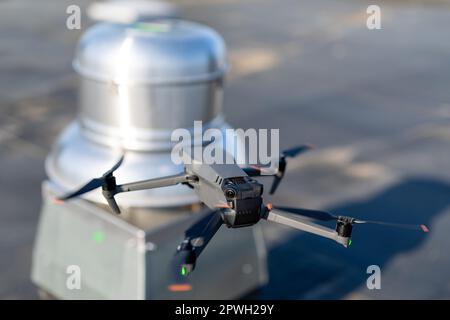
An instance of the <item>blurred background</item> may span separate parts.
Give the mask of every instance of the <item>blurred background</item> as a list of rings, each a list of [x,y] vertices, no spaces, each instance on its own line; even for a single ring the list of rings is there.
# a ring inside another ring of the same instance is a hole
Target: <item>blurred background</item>
[[[270,282],[251,297],[268,299],[450,299],[450,293],[450,162],[450,0],[413,1],[293,0],[185,0],[173,2],[179,6],[185,18],[210,25],[222,34],[228,46],[232,69],[227,79],[224,110],[228,121],[236,128],[280,128],[281,148],[308,142],[317,146],[316,150],[291,162],[289,172],[272,201],[290,206],[315,207],[361,218],[427,224],[432,231],[428,235],[364,225],[354,231],[352,248],[346,250],[327,240],[278,226],[263,225],[268,248]],[[41,201],[40,186],[45,177],[44,160],[58,134],[76,115],[77,77],[70,66],[78,38],[91,24],[83,10],[81,31],[66,29],[66,7],[74,3],[85,9],[91,0],[2,0],[0,6],[0,299],[37,298],[36,289],[30,281],[31,254]],[[366,9],[371,3],[381,6],[382,30],[368,30]],[[382,272],[382,290],[368,290],[366,267],[379,264]]]

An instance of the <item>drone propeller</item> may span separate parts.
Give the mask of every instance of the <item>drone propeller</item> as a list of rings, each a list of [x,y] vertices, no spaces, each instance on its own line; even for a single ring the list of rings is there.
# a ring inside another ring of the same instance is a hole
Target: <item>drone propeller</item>
[[[282,154],[283,157],[288,157],[292,158],[297,156],[302,153],[311,149],[314,148],[312,145],[306,144],[308,145],[303,145],[299,146],[283,151]]]
[[[104,173],[101,177],[95,178],[91,180],[76,191],[72,192],[61,197],[57,197],[55,201],[65,201],[80,196],[97,188],[102,187],[105,191],[112,190],[116,187],[115,177],[113,175],[114,171],[118,169],[122,164],[124,159],[124,155],[122,155],[116,164],[110,169]],[[113,196],[113,195],[104,192],[103,194],[111,208],[117,213],[120,213],[120,210]]]
[[[403,224],[393,223],[381,221],[376,221],[360,220],[356,219],[352,222],[355,224],[373,224],[387,226],[399,228],[414,230],[420,230],[424,232],[424,233],[428,233],[429,229],[426,225],[422,224],[418,225],[410,224]]]
[[[91,191],[97,188],[102,186],[103,182],[103,178],[94,178],[87,183],[79,189],[78,190],[68,194],[61,197],[57,197],[56,200],[64,202],[65,201],[74,198]]]
[[[380,221],[362,220],[349,217],[337,216],[325,211],[322,211],[306,209],[286,207],[281,207],[275,206],[276,209],[294,214],[299,215],[317,220],[324,221],[337,221],[344,220],[352,224],[373,224],[393,227],[414,230],[420,230],[426,233],[430,232],[427,226],[423,224],[418,225],[408,224],[402,224]],[[270,208],[272,206],[267,206]]]
[[[313,148],[313,146],[309,145],[304,145],[296,147],[283,151],[281,154],[280,161],[279,159],[278,171],[276,175],[274,176],[274,180],[270,190],[270,194],[274,194],[284,176],[286,169],[287,163],[286,159],[289,158],[293,158]]]
[[[106,177],[113,174],[122,164],[124,160],[125,155],[123,153],[122,155],[118,161],[113,167],[103,174],[103,177]]]

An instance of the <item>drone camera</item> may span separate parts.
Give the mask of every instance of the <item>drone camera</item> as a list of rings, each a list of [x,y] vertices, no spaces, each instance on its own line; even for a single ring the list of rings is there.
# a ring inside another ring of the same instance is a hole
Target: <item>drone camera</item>
[[[235,189],[233,188],[228,188],[226,189],[225,190],[225,195],[227,199],[234,199],[236,197],[237,193]]]

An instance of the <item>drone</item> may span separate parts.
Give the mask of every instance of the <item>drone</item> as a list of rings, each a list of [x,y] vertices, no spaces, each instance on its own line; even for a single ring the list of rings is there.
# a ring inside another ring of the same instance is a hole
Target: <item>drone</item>
[[[254,178],[272,175],[274,180],[269,193],[274,195],[286,172],[288,158],[296,157],[312,148],[308,144],[282,151],[276,167],[268,167],[254,166],[242,167],[236,164],[206,164],[192,155],[196,152],[190,152],[183,149],[184,172],[174,175],[122,184],[117,184],[114,173],[122,164],[124,160],[123,154],[117,163],[100,177],[93,179],[77,190],[56,199],[58,201],[66,201],[80,196],[101,187],[103,195],[113,212],[120,214],[120,209],[114,197],[120,193],[164,187],[180,184],[185,185],[195,190],[201,202],[205,204],[211,211],[200,218],[189,228],[185,232],[185,237],[176,250],[174,261],[177,279],[185,277],[193,271],[200,255],[222,225],[232,228],[249,227],[263,220],[287,226],[332,240],[347,248],[352,244],[351,236],[354,224],[375,224],[429,232],[428,228],[424,224],[418,225],[399,224],[380,221],[369,221],[346,216],[336,215],[326,211],[276,206],[269,203],[264,204],[263,197],[263,185]],[[187,291],[192,289],[189,284],[177,280],[176,284],[169,285],[168,290],[173,291]],[[336,225],[334,229],[316,223],[311,220],[324,221],[334,221]]]

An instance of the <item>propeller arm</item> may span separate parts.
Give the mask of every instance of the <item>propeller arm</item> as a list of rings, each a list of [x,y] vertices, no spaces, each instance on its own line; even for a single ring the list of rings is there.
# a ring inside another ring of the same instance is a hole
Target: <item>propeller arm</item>
[[[180,183],[185,183],[194,182],[198,180],[197,176],[184,173],[175,175],[152,179],[129,183],[118,185],[115,190],[115,194],[125,192],[144,190],[169,186],[176,185]]]
[[[338,234],[337,231],[311,222],[299,219],[287,212],[281,210],[275,209],[265,208],[262,218],[268,221],[273,222],[287,226],[310,233],[332,240],[344,246],[345,247],[349,247],[350,237],[343,237]]]
[[[223,223],[223,220],[220,211],[215,211],[208,214],[200,219],[185,232],[185,238],[182,243],[178,246],[177,250],[176,257],[181,259],[178,266],[180,272],[184,277],[194,270],[196,261],[209,242],[219,229]]]
[[[110,181],[110,184],[106,183],[103,187],[102,193],[111,209],[116,213],[119,214],[120,210],[114,198],[115,195],[119,193],[157,188],[175,185],[181,183],[187,183],[197,181],[198,178],[195,176],[184,173],[180,174],[164,177],[146,180],[124,184],[118,185],[115,184],[115,177],[109,177]]]

